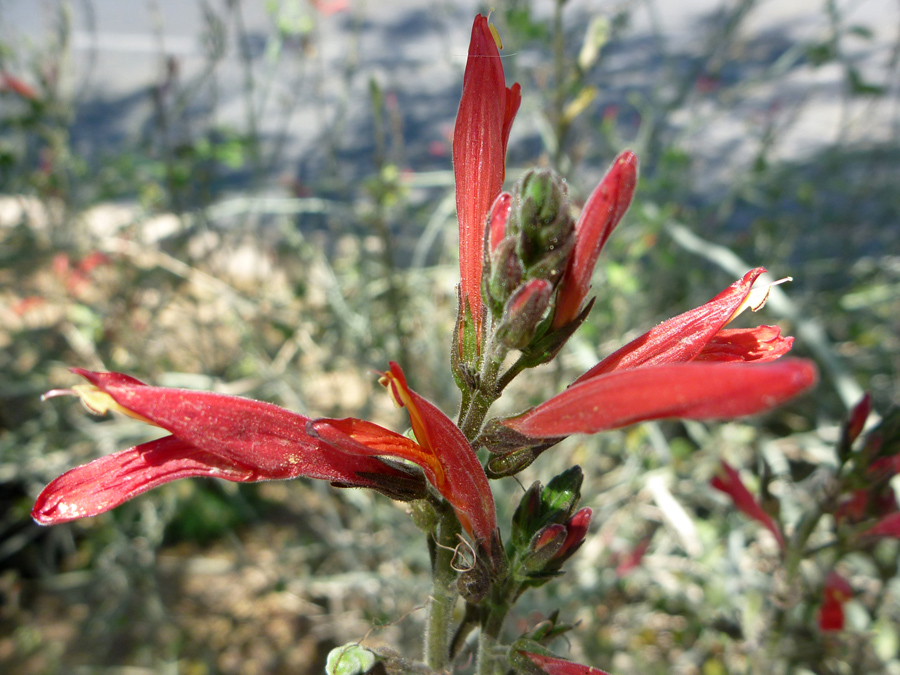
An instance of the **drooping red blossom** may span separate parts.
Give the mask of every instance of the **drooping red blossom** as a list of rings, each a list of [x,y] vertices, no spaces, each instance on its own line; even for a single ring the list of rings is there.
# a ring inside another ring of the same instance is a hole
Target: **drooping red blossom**
[[[507,86],[499,53],[499,40],[487,18],[479,14],[474,21],[471,37],[461,99],[455,127],[452,148],[459,230],[460,271],[461,275],[460,314],[464,318],[467,310],[471,313],[476,335],[480,337],[482,320],[481,277],[486,218],[495,199],[500,194],[505,176],[505,157],[511,125],[521,102],[520,85]]]
[[[463,527],[471,536],[489,548],[493,533],[497,526],[493,497],[486,475],[473,449],[459,428],[435,406],[409,388],[401,368],[394,362],[379,381],[386,388],[397,405],[407,409],[415,441],[366,421],[355,419],[318,419],[310,422],[310,429],[318,437],[349,454],[389,456],[413,462],[422,468],[428,480],[454,508]]]
[[[565,326],[579,315],[585,298],[590,288],[590,282],[598,256],[610,235],[621,219],[631,202],[637,181],[638,163],[636,155],[630,151],[624,151],[616,158],[608,172],[589,197],[576,224],[576,243],[560,284],[556,311],[553,322],[554,329]]]
[[[554,657],[520,650],[520,653],[525,656],[548,675],[609,675],[606,671]]]
[[[848,581],[833,569],[827,576],[823,588],[823,597],[818,616],[819,629],[825,632],[843,630],[845,621],[843,606],[845,602],[853,597],[853,590]]]
[[[307,432],[308,418],[268,403],[216,393],[149,386],[127,375],[72,369],[92,384],[75,386],[70,393],[77,394],[91,411],[100,414],[114,410],[169,431],[172,435],[101,458],[67,472],[49,484],[39,496],[31,515],[39,524],[53,524],[102,513],[158,485],[188,476],[209,476],[239,482],[305,477],[331,481],[337,485],[374,488],[396,496],[424,493],[421,477],[372,457],[348,455]]]
[[[722,461],[719,473],[711,479],[710,483],[712,487],[729,495],[739,511],[762,524],[774,535],[780,546],[784,551],[785,543],[782,532],[769,515],[762,508],[749,491],[741,480],[737,471],[726,462]]]

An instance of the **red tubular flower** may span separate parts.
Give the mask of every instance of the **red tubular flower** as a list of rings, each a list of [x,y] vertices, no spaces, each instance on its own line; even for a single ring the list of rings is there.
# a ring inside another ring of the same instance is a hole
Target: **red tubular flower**
[[[722,460],[720,473],[710,481],[711,486],[729,495],[739,511],[764,525],[774,535],[783,551],[786,545],[780,529],[766,512],[760,506],[743,483],[737,471],[727,463]]]
[[[609,675],[605,671],[558,658],[530,652],[519,650],[526,657],[548,675]]]
[[[485,16],[477,15],[473,26],[464,78],[462,95],[456,122],[452,149],[459,225],[461,285],[460,314],[464,323],[467,309],[471,314],[476,336],[480,336],[482,319],[481,279],[486,217],[494,201],[501,191],[505,175],[505,156],[511,125],[522,100],[518,83],[507,89],[498,49],[499,39]]]
[[[37,101],[39,97],[35,89],[21,79],[5,71],[0,71],[0,92],[7,91],[14,93],[24,99]]]
[[[821,631],[839,631],[844,629],[844,617],[843,604],[853,596],[853,589],[845,578],[835,571],[831,571],[826,578],[823,590],[823,600],[819,611],[818,624]]]
[[[860,402],[851,410],[850,415],[842,431],[842,443],[848,447],[857,439],[862,432],[864,428],[872,409],[871,395],[866,393]]]
[[[722,327],[747,308],[760,309],[768,294],[768,287],[752,290],[753,282],[765,271],[758,267],[704,305],[663,323],[609,356],[576,380],[568,389],[521,415],[502,421],[502,425],[532,439],[553,439],[576,433],[594,433],[648,420],[664,418],[719,419],[747,416],[772,409],[814,385],[817,380],[817,371],[810,361],[791,359],[771,363],[749,364],[745,361],[767,362],[776,359],[790,349],[792,338],[780,336],[777,328],[767,326],[723,332]]]
[[[638,159],[632,151],[624,151],[616,158],[606,175],[590,196],[576,224],[576,244],[560,285],[556,312],[553,322],[553,328],[563,327],[577,317],[590,287],[590,282],[598,256],[608,238],[621,219],[631,202],[637,181]]]
[[[617,560],[616,569],[616,574],[619,578],[623,578],[640,565],[649,547],[652,540],[652,535],[644,538],[631,550],[619,556]]]
[[[761,326],[749,329],[723,330],[726,325],[746,309],[758,310],[763,306],[768,296],[769,286],[753,289],[755,281],[765,272],[765,268],[755,268],[703,305],[664,322],[607,357],[576,380],[575,385],[604,373],[667,363],[697,361],[770,361],[778,358],[791,349],[793,338],[780,336],[780,330],[773,326]]]
[[[489,550],[492,534],[497,526],[492,493],[485,473],[473,449],[459,428],[435,406],[411,390],[400,367],[392,361],[389,371],[378,381],[387,388],[396,405],[407,408],[416,442],[372,423],[356,419],[316,419],[309,424],[313,434],[346,453],[354,454],[393,457],[413,462],[422,468],[428,480],[454,508],[463,527],[477,541],[482,541]]]
[[[755,366],[741,364],[679,363],[609,373],[575,385],[522,415],[503,421],[505,426],[533,439],[557,438],[576,433],[595,433],[649,420],[671,418],[703,420],[735,418],[755,414],[772,409],[812,386],[817,380],[816,368],[808,360],[788,359],[780,362]]]
[[[39,524],[55,524],[102,513],[158,485],[184,477],[207,476],[240,482],[307,477],[331,481],[342,486],[369,487],[400,497],[425,494],[422,478],[377,459],[346,454],[306,432],[309,419],[268,403],[214,393],[149,386],[127,375],[72,369],[92,383],[72,388],[92,412],[100,414],[115,410],[170,431],[171,435],[101,458],[67,472],[49,484],[39,496],[31,515]]]

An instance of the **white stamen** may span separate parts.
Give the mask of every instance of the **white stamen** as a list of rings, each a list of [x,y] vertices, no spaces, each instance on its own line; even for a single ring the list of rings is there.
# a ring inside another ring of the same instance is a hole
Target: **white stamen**
[[[749,308],[753,312],[759,311],[765,304],[769,296],[772,287],[778,285],[788,282],[793,281],[793,277],[786,277],[773,282],[757,287],[755,286],[751,289],[744,301],[737,308],[729,320],[729,322],[737,317],[744,311]]]

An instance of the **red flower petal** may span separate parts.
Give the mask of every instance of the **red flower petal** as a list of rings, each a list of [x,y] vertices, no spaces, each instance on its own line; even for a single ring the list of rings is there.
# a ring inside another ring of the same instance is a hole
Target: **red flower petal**
[[[703,305],[666,321],[616,351],[576,380],[576,384],[608,372],[666,363],[686,362],[696,358],[713,338],[732,318],[748,297],[755,281],[766,271],[762,268],[756,268]]]
[[[769,515],[760,506],[741,480],[737,471],[727,463],[722,460],[721,465],[721,472],[710,481],[711,486],[729,495],[732,499],[735,505],[741,512],[764,525],[776,538],[783,551],[785,547],[785,542],[781,531]]]
[[[93,384],[93,392],[82,393],[83,400],[90,406],[105,395],[119,411],[165,429],[188,444],[216,456],[227,466],[252,472],[254,480],[286,479],[300,476],[365,487],[375,487],[379,481],[360,477],[360,473],[408,478],[406,474],[375,459],[348,456],[307,433],[308,418],[270,403],[209,392],[149,386],[132,377],[120,373],[88,371],[76,368],[72,371],[80,374]]]
[[[794,341],[793,337],[781,337],[779,327],[763,325],[754,328],[740,329],[724,329],[715,334],[696,357],[694,361],[708,361],[729,362],[733,361],[754,362],[774,361],[790,351]]]
[[[497,45],[486,17],[478,15],[473,24],[461,99],[454,132],[453,155],[460,244],[461,302],[460,313],[464,317],[467,304],[475,323],[476,335],[480,335],[482,316],[481,277],[486,217],[495,199],[500,193],[505,175],[505,158],[508,139],[512,123],[521,101],[519,84],[507,88]]]
[[[249,468],[259,477],[255,480],[292,478],[301,476],[348,483],[357,483],[356,471],[393,474],[398,472],[377,461],[348,457],[306,433],[308,418],[269,403],[209,392],[148,386],[133,378],[119,373],[102,373],[73,369],[110,397],[125,410],[167,430],[187,443],[218,456],[230,465]]]
[[[322,419],[313,421],[310,426],[324,440],[347,452],[358,452],[396,457],[411,461],[422,467],[429,481],[454,508],[465,530],[477,540],[482,540],[489,548],[492,534],[497,527],[493,497],[486,475],[473,449],[459,428],[435,406],[410,389],[399,366],[392,362],[388,373],[384,374],[380,382],[387,387],[394,401],[407,410],[417,443],[373,424],[359,420],[336,420]],[[349,443],[341,439],[342,434],[349,438]]]
[[[820,630],[826,632],[843,630],[844,626],[844,615],[842,603],[832,598],[826,598],[822,603],[819,610],[818,619],[818,623]]]
[[[609,675],[605,671],[558,658],[529,652],[520,651],[548,675]]]
[[[9,91],[14,93],[25,99],[37,101],[39,97],[35,89],[21,79],[11,74],[4,71],[0,71],[0,92],[5,91]]]
[[[554,438],[576,433],[594,433],[648,420],[666,418],[707,419],[724,419],[756,414],[773,408],[814,385],[817,380],[817,371],[811,362],[798,359],[786,359],[764,364],[698,363],[679,363],[617,371],[597,376],[575,385],[522,415],[503,421],[504,425],[532,438]]]
[[[821,631],[839,631],[844,629],[844,617],[843,604],[853,596],[853,590],[848,581],[833,569],[827,576],[823,588],[823,600],[819,610],[818,623]]]
[[[900,512],[896,512],[882,518],[874,525],[863,532],[863,535],[868,536],[891,537],[900,538]]]
[[[631,202],[637,181],[638,167],[636,155],[630,151],[624,151],[616,158],[604,178],[589,197],[576,225],[576,244],[560,284],[559,298],[552,327],[557,328],[570,322],[580,313],[582,304],[588,292],[596,261],[606,241],[621,219]]]
[[[212,476],[238,482],[255,480],[252,470],[226,464],[219,458],[173,436],[168,436],[110,455],[102,457],[64,473],[49,484],[38,497],[31,515],[41,525],[57,524],[103,513],[146,491],[165,483],[182,478],[201,476]]]

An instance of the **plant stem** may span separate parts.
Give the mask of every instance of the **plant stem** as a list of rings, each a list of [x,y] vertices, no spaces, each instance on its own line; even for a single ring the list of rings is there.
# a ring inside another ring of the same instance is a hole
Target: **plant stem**
[[[463,392],[463,398],[458,420],[458,425],[468,440],[472,442],[478,434],[489,409],[498,396],[496,385],[497,377],[504,353],[499,355],[495,353],[496,345],[493,339],[493,331],[490,331],[491,337],[483,347],[481,368],[478,375],[476,387]]]
[[[488,607],[488,612],[485,618],[479,635],[477,671],[478,675],[490,675],[496,671],[495,656],[496,649],[499,644],[499,637],[505,619],[514,601],[510,586],[510,580],[506,579],[501,583],[499,588],[495,588],[492,592],[492,600]]]
[[[434,532],[435,542],[432,564],[432,593],[430,598],[426,632],[425,651],[425,661],[432,670],[439,671],[448,667],[451,635],[450,627],[453,610],[457,597],[456,579],[457,575],[452,566],[453,559],[460,531],[460,524],[452,509],[445,503],[439,510],[439,520]]]

